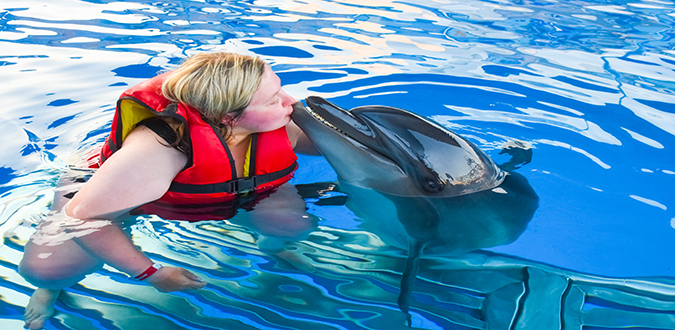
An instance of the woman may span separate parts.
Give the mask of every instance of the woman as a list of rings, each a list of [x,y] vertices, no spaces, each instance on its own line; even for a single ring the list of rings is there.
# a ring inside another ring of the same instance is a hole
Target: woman
[[[273,189],[288,181],[297,166],[293,150],[305,153],[317,153],[304,133],[290,120],[294,99],[284,92],[275,73],[261,59],[223,52],[192,56],[178,69],[128,89],[118,103],[112,131],[103,147],[99,161],[100,167],[64,207],[55,197],[54,213],[43,223],[26,247],[19,269],[20,274],[38,288],[31,297],[24,316],[27,328],[40,329],[54,311],[53,306],[61,290],[78,282],[87,274],[94,272],[106,263],[152,285],[162,292],[203,288],[207,284],[191,272],[179,267],[161,267],[136,248],[119,224],[109,221],[133,209],[159,205],[220,203],[236,201],[237,197],[250,191],[261,192]]]

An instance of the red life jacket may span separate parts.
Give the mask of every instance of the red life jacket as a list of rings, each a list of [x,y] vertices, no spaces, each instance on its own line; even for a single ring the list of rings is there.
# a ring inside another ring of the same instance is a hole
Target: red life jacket
[[[217,128],[203,120],[201,114],[196,110],[182,103],[173,103],[162,96],[161,91],[162,83],[169,73],[165,73],[130,88],[123,93],[118,101],[110,135],[106,139],[99,156],[99,166],[121,147],[123,141],[140,120],[153,116],[168,116],[183,122],[189,133],[191,151],[186,168],[175,177],[168,190],[157,202],[171,204],[194,205],[220,203],[234,200],[238,194],[249,192],[261,193],[273,189],[290,180],[298,166],[297,157],[292,149],[285,127],[273,131],[254,134],[251,139],[251,148],[248,172],[250,176],[243,178],[235,178],[236,168],[229,149],[224,139],[218,132]]]

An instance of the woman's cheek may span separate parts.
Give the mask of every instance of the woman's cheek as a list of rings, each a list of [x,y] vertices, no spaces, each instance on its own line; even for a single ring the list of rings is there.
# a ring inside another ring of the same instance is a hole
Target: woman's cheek
[[[237,125],[258,131],[270,131],[284,126],[290,122],[290,117],[286,116],[281,116],[273,112],[249,112],[244,114]]]

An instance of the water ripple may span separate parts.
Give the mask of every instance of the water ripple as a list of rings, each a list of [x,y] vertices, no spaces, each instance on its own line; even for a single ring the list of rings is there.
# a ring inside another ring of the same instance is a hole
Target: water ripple
[[[0,168],[0,296],[1,322],[18,326],[32,288],[16,271],[26,242],[49,208],[57,179],[68,163],[100,144],[108,131],[116,98],[125,88],[180,64],[186,57],[201,51],[233,51],[263,57],[281,77],[285,90],[296,98],[317,94],[347,108],[370,104],[396,106],[424,115],[471,139],[499,163],[508,160],[499,151],[504,144],[518,139],[533,146],[533,161],[520,170],[540,195],[541,206],[521,237],[513,243],[458,256],[440,252],[424,256],[411,298],[412,326],[427,329],[468,329],[530,327],[557,328],[563,318],[569,326],[668,328],[672,323],[675,267],[669,254],[675,237],[674,223],[675,147],[675,32],[675,3],[668,1],[474,1],[412,0],[342,1],[320,0],[196,1],[155,1],[5,0],[0,6],[0,94],[3,104],[0,132],[4,138]],[[263,248],[266,236],[238,219],[189,223],[143,215],[130,229],[134,243],[155,260],[186,268],[207,279],[209,286],[196,292],[163,294],[108,266],[62,295],[48,329],[135,329],[151,324],[161,329],[406,329],[405,317],[396,304],[407,253],[406,241],[375,230],[343,205],[320,204],[325,197],[305,199],[308,212],[320,219],[306,237],[286,243],[281,252]],[[336,175],[322,158],[302,156],[293,184],[306,184],[335,180]]]

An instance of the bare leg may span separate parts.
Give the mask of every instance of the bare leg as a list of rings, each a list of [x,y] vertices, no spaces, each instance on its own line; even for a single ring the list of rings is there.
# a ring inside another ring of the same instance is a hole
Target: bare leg
[[[54,312],[54,305],[59,294],[63,288],[74,285],[82,279],[85,275],[95,271],[103,265],[99,260],[84,250],[76,243],[72,239],[52,244],[42,241],[40,245],[35,243],[35,238],[39,241],[45,237],[45,231],[55,230],[55,225],[48,221],[38,227],[38,231],[26,245],[23,257],[19,265],[19,273],[28,281],[38,287],[30,299],[24,314],[25,327],[31,329],[40,329]]]

